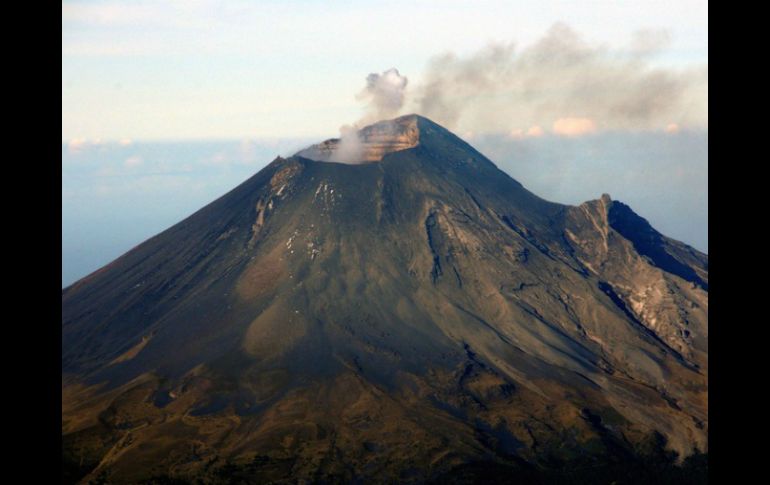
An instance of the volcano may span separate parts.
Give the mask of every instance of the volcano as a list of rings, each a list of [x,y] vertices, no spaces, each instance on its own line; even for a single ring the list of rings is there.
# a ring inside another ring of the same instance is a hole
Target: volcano
[[[332,139],[273,162],[227,194],[62,291],[62,405],[63,475],[69,482],[146,483],[425,483],[471,483],[481,476],[548,477],[587,470],[598,484],[623,470],[645,470],[664,459],[679,469],[708,450],[708,256],[661,234],[627,206],[605,195],[576,207],[550,202],[535,196],[462,139],[424,117],[411,115],[374,124],[355,133],[354,140]]]

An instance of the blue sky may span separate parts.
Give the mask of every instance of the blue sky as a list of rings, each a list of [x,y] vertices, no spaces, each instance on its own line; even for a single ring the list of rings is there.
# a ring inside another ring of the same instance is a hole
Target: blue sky
[[[707,251],[708,87],[707,1],[473,1],[416,2],[270,1],[157,1],[63,1],[62,6],[62,285],[87,274],[219,196],[281,154],[289,154],[304,144],[337,135],[341,126],[373,117],[374,99],[362,93],[367,75],[395,68],[407,79],[399,112],[420,112],[455,131],[538,195],[564,203],[579,203],[607,192],[628,204],[664,233]]]

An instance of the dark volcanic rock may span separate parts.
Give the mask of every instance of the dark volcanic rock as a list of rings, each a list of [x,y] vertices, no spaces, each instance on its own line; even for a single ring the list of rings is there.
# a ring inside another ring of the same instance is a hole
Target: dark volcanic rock
[[[62,292],[63,452],[68,477],[134,483],[153,478],[265,483],[273,481],[437,481],[458,469],[468,474],[482,463],[527,474],[574,462],[616,464],[644,454],[649,437],[661,437],[655,452],[674,451],[682,458],[707,449],[708,256],[659,234],[626,206],[607,197],[575,207],[548,202],[529,192],[469,145],[428,119],[412,115],[388,123],[399,129],[367,128],[360,138],[369,144],[358,164],[330,163],[337,141],[324,142],[287,159],[278,158],[237,188]]]

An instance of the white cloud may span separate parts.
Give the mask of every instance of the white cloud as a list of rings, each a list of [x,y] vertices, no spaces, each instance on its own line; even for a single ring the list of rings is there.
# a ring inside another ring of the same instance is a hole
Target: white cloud
[[[557,119],[553,124],[553,132],[558,135],[566,136],[570,137],[579,136],[596,132],[597,128],[595,122],[588,118],[578,118],[569,117]]]
[[[140,166],[143,164],[143,158],[139,156],[131,156],[125,160],[124,165],[128,168],[132,168]]]
[[[545,132],[544,131],[539,125],[536,125],[531,127],[527,130],[526,135],[529,137],[538,137],[543,136]]]
[[[74,138],[67,143],[68,151],[72,154],[81,153],[88,145],[88,141],[84,138]]]
[[[511,130],[508,137],[515,139],[532,138],[540,137],[545,134],[544,130],[538,125],[534,125],[527,129],[526,131],[520,128],[516,128]]]
[[[70,140],[67,144],[68,150],[70,154],[76,154],[84,152],[91,149],[104,146],[104,141],[100,138],[90,139],[77,137]]]
[[[679,132],[680,128],[678,124],[674,123],[671,123],[666,126],[665,131],[667,133],[671,134],[675,134]]]

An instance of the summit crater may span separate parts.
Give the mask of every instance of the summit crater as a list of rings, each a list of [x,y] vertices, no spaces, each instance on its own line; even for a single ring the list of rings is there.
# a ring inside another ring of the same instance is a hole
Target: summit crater
[[[417,146],[420,140],[420,126],[425,119],[413,114],[404,116],[391,120],[384,120],[365,127],[360,130],[349,128],[345,130],[340,138],[332,138],[299,151],[296,155],[316,161],[348,163],[354,164],[376,162],[381,161],[385,155]]]

